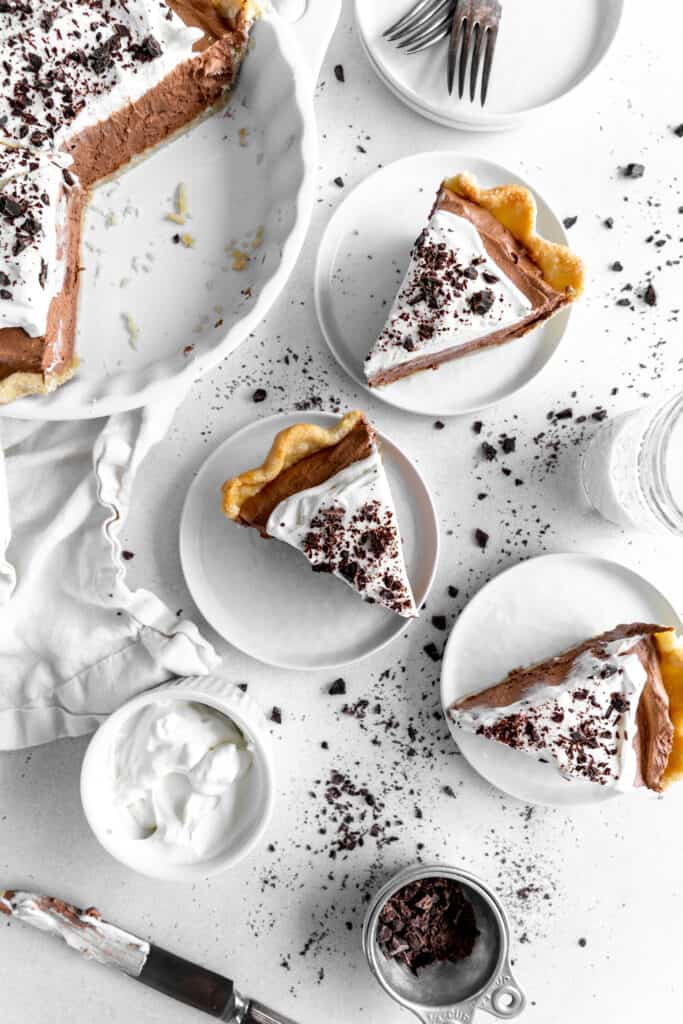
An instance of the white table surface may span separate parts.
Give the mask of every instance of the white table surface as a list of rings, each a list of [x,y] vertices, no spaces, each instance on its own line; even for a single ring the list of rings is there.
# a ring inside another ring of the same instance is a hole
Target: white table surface
[[[683,384],[680,330],[674,310],[681,306],[681,267],[664,265],[683,253],[683,142],[670,129],[683,120],[682,7],[666,3],[667,24],[648,26],[645,12],[630,2],[615,48],[587,86],[513,134],[472,136],[439,128],[404,109],[377,80],[355,43],[349,0],[321,73],[316,99],[321,142],[317,201],[308,240],[290,284],[259,331],[188,395],[168,436],[141,470],[127,540],[130,580],[155,590],[174,608],[195,615],[181,575],[177,539],[182,499],[197,467],[223,438],[250,420],[319,395],[324,407],[365,405],[382,430],[401,441],[434,489],[443,533],[442,561],[423,620],[378,657],[344,671],[350,702],[363,697],[383,707],[363,723],[339,713],[345,699],[325,694],[335,673],[305,675],[268,669],[234,651],[209,632],[234,679],[244,679],[265,707],[282,706],[283,724],[272,729],[281,786],[276,814],[265,842],[243,866],[216,880],[186,887],[145,881],[111,860],[89,832],[79,804],[78,775],[86,741],[66,741],[18,754],[0,754],[0,878],[4,884],[36,888],[100,907],[106,916],[170,949],[236,978],[241,988],[306,1024],[366,1020],[386,1024],[410,1017],[387,1000],[369,976],[359,944],[365,896],[393,871],[421,856],[460,864],[493,882],[511,913],[516,971],[531,1000],[525,1019],[543,1024],[670,1021],[683,1005],[679,923],[683,910],[683,787],[661,800],[620,799],[595,808],[533,811],[487,786],[456,753],[438,713],[438,670],[421,648],[446,638],[430,625],[431,614],[444,613],[450,625],[468,597],[500,569],[539,552],[581,550],[604,554],[644,571],[683,607],[682,544],[622,533],[581,506],[575,473],[581,438],[595,430],[595,423],[548,426],[546,412],[571,407],[575,418],[603,405],[612,413],[639,404],[642,395]],[[579,216],[569,238],[590,264],[589,295],[575,311],[571,332],[560,354],[523,394],[483,414],[484,434],[474,437],[469,416],[435,432],[431,420],[401,414],[358,393],[332,360],[319,334],[311,295],[316,247],[331,212],[368,172],[407,153],[459,147],[520,169],[565,216]],[[154,1021],[169,1023],[207,1019],[96,966],[87,966],[65,948],[28,928],[0,927],[0,1019],[6,1024]],[[333,861],[328,855],[331,834],[318,834],[324,784],[336,768],[383,799],[397,841],[379,848],[374,839]],[[642,284],[651,270],[660,300],[655,310],[635,299],[635,311],[615,307],[619,286]],[[517,436],[517,452],[502,462],[484,463],[477,454],[480,441],[506,432]],[[622,179],[617,168],[633,160],[646,165],[640,181]],[[471,533],[477,525],[492,535],[485,553],[475,546]],[[556,469],[548,472],[549,443],[561,438]],[[644,241],[654,231],[669,239],[660,251]],[[267,401],[255,406],[250,398],[256,386],[268,389]],[[345,66],[345,85],[334,77],[337,62]],[[607,268],[617,258],[626,268],[620,275]],[[461,590],[456,601],[446,596],[449,583]],[[616,220],[612,232],[601,225],[607,215]]]

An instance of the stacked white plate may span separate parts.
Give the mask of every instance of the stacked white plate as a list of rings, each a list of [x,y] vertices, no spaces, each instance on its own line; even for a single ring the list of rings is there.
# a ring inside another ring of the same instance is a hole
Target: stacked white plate
[[[514,127],[528,115],[549,105],[581,84],[599,65],[615,38],[623,9],[623,0],[573,0],[571,4],[549,3],[545,0],[504,0],[503,9],[486,107],[455,96],[449,96],[446,85],[447,40],[416,54],[409,54],[384,38],[382,33],[413,7],[416,0],[355,0],[356,25],[361,42],[370,63],[382,81],[399,99],[416,112],[440,124],[465,130],[492,131]]]

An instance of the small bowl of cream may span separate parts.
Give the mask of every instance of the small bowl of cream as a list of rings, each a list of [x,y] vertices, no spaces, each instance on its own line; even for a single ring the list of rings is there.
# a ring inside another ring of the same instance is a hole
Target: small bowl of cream
[[[195,677],[169,683],[133,698],[110,716],[97,731],[86,752],[81,773],[81,798],[87,820],[102,846],[123,864],[145,875],[166,880],[193,880],[217,874],[243,859],[263,835],[273,810],[274,788],[267,724],[262,710],[241,688],[216,677]]]

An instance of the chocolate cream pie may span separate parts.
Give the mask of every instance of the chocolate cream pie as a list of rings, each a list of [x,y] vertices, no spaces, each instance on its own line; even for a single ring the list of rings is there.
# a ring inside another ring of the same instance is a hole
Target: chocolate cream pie
[[[583,262],[565,246],[542,239],[536,232],[536,203],[530,191],[516,184],[482,190],[468,174],[460,174],[442,183],[428,223],[415,243],[407,271],[383,330],[365,361],[365,374],[370,386],[384,386],[423,369],[436,369],[440,364],[520,338],[544,322],[582,293],[584,274]]]
[[[222,489],[224,515],[236,522],[259,530],[263,537],[280,539],[305,554],[314,572],[332,573],[356,591],[367,603],[376,603],[404,617],[418,616],[406,570],[397,517],[373,427],[361,411],[348,412],[332,429],[305,423],[286,428],[276,436],[264,464],[225,482]]]
[[[256,11],[252,0],[85,0],[6,0],[0,3],[0,241],[0,403],[29,394],[50,392],[74,373],[77,363],[74,351],[79,268],[78,263],[82,213],[92,187],[187,126],[219,104],[236,78]]]
[[[481,736],[546,761],[551,760],[566,780],[583,780],[624,791],[640,785],[660,793],[668,783],[683,775],[683,642],[670,627],[637,623],[618,626],[532,667],[514,669],[502,682],[452,704],[447,714],[458,729]]]

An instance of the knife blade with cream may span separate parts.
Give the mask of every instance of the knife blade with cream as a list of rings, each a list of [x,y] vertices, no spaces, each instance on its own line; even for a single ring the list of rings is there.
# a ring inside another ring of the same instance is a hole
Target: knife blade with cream
[[[127,932],[104,920],[95,908],[82,910],[57,898],[18,890],[0,891],[0,912],[60,938],[86,958],[117,969],[128,976],[170,997],[200,1010],[228,1024],[295,1024],[291,1020],[266,1008],[254,1000],[242,997],[231,980],[181,958]]]

